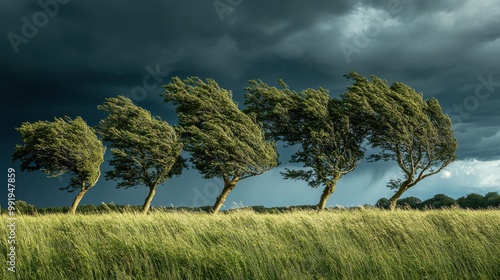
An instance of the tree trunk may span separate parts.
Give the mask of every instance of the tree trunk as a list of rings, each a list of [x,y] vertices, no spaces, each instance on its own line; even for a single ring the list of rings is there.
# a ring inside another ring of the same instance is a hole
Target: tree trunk
[[[317,210],[319,211],[323,211],[329,198],[334,191],[335,190],[336,182],[337,181],[330,181],[325,187],[322,194],[319,202],[317,206]]]
[[[409,180],[406,181],[402,183],[402,184],[396,193],[389,199],[390,205],[390,211],[394,211],[396,208],[397,202],[400,197],[409,187],[408,187],[411,181]]]
[[[76,212],[76,210],[80,202],[90,187],[88,188],[85,186],[86,182],[84,182],[83,181],[82,186],[80,193],[76,196],[70,209],[68,213],[74,215]]]
[[[231,181],[225,180],[224,185],[224,187],[221,193],[218,197],[213,207],[212,208],[212,213],[214,214],[218,213],[220,209],[225,201],[228,195],[231,191],[235,187],[237,182],[233,180],[234,181]]]
[[[147,214],[150,208],[151,203],[156,191],[156,186],[152,186],[154,187],[150,187],[150,190],[148,195],[145,200],[142,211],[142,214]]]

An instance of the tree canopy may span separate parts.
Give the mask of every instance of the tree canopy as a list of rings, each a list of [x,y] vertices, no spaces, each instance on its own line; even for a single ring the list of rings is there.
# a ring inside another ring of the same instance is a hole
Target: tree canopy
[[[304,180],[312,187],[326,186],[317,207],[323,210],[329,197],[333,192],[337,182],[342,176],[352,171],[363,157],[364,152],[361,146],[364,136],[351,123],[342,101],[331,97],[326,89],[307,89],[300,92],[292,91],[283,81],[279,81],[280,88],[272,87],[261,81],[250,80],[251,86],[246,88],[247,93],[245,94],[247,107],[246,112],[256,117],[257,121],[262,122],[268,137],[277,141],[282,140],[288,145],[299,145],[300,149],[292,155],[290,162],[295,163],[302,163],[304,169],[287,169],[283,174],[285,179]]]
[[[224,179],[224,187],[213,208],[214,213],[218,212],[230,191],[234,188],[237,182],[249,177],[263,174],[278,164],[275,142],[266,141],[263,129],[251,118],[240,110],[237,105],[232,99],[232,92],[222,88],[213,80],[208,78],[205,82],[196,77],[186,78],[184,81],[177,77],[173,77],[171,82],[165,86],[166,91],[163,95],[166,102],[174,102],[179,119],[179,131],[184,144],[184,149],[191,154],[190,160],[205,178],[212,178],[216,177]]]
[[[106,179],[119,180],[118,187],[147,186],[150,190],[143,207],[143,213],[147,213],[158,185],[163,183],[174,174],[180,174],[184,163],[180,155],[182,148],[182,144],[173,127],[158,117],[153,117],[150,112],[138,106],[134,105],[130,99],[120,96],[116,98],[108,98],[98,109],[109,112],[107,117],[101,120],[97,128],[104,141],[111,141],[111,150],[113,157],[109,162],[114,169],[106,172]]]
[[[387,81],[374,76],[369,79],[353,72],[345,76],[354,82],[339,98],[332,97],[328,90],[322,88],[297,91],[291,89],[281,79],[277,88],[258,80],[251,80],[245,90],[245,110],[240,110],[230,91],[220,87],[213,79],[202,80],[197,77],[190,77],[183,80],[174,76],[162,95],[164,101],[174,103],[180,124],[174,127],[122,96],[107,99],[98,109],[109,113],[94,129],[88,126],[82,118],[57,118],[53,121],[25,122],[17,129],[21,134],[24,145],[17,145],[11,159],[21,161],[21,170],[40,170],[52,178],[67,173],[72,174],[69,185],[60,189],[71,191],[81,189],[69,212],[73,213],[86,192],[95,185],[100,176],[100,167],[104,159],[105,148],[95,131],[101,135],[103,140],[111,143],[112,158],[108,163],[114,168],[106,173],[106,179],[116,180],[119,188],[145,186],[150,189],[143,206],[143,212],[147,213],[158,186],[174,175],[179,175],[188,164],[180,155],[183,148],[190,153],[190,162],[206,178],[222,178],[224,186],[212,209],[216,214],[238,182],[246,178],[260,175],[278,165],[277,142],[282,141],[285,147],[298,148],[289,160],[295,168],[284,168],[284,179],[303,180],[311,187],[324,187],[317,208],[322,211],[342,176],[353,171],[364,155],[367,142],[375,151],[368,157],[369,161],[395,161],[403,175],[389,181],[386,186],[396,191],[389,200],[382,199],[376,204],[385,205],[394,210],[401,195],[424,179],[440,172],[456,159],[457,141],[454,136],[451,122],[436,99],[428,99],[405,84],[398,82],[389,85]],[[399,205],[415,206],[424,204],[413,198],[405,198]],[[472,195],[461,200],[464,205],[475,205],[479,198]],[[491,193],[484,205],[495,204],[499,198]]]
[[[21,163],[20,169],[30,171],[40,170],[50,177],[56,177],[68,173],[72,175],[69,185],[60,189],[72,192],[77,189],[81,190],[75,199],[71,208],[70,213],[75,213],[78,204],[86,192],[96,184],[100,176],[100,167],[104,160],[104,154],[106,149],[96,135],[93,129],[87,125],[83,119],[78,117],[73,120],[68,117],[63,118],[55,118],[54,122],[44,121],[40,121],[33,123],[25,122],[17,129],[21,134],[24,145],[17,145],[13,154],[13,161],[19,160]]]
[[[500,195],[496,192],[488,192],[484,196],[476,193],[471,193],[457,199],[456,200],[444,194],[437,194],[433,197],[423,201],[415,197],[409,197],[398,200],[396,205],[399,207],[405,208],[409,207],[413,209],[420,209],[424,210],[429,209],[440,209],[454,207],[458,207],[466,209],[477,209],[496,208],[500,207]],[[387,209],[391,208],[389,200],[385,198],[382,198],[377,202],[376,206],[380,208]]]
[[[354,72],[345,76],[349,79],[353,79],[354,83],[343,96],[343,100],[348,104],[348,111],[352,118],[363,127],[368,140],[373,148],[378,148],[380,152],[369,157],[371,161],[386,160],[395,160],[402,171],[404,178],[391,180],[387,185],[392,189],[396,189],[396,193],[390,198],[391,210],[395,208],[397,200],[407,190],[422,180],[439,172],[456,159],[455,151],[458,145],[453,133],[451,121],[447,115],[443,114],[441,107],[436,99],[430,99],[424,100],[423,95],[418,93],[413,89],[403,83],[395,82],[390,87],[386,81],[371,75],[371,81]]]

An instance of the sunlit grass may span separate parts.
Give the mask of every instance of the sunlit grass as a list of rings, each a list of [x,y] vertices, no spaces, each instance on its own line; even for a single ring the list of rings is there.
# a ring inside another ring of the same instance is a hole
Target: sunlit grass
[[[328,211],[320,214],[312,210],[277,214],[259,214],[246,210],[217,215],[183,212],[154,212],[147,216],[134,213],[79,214],[74,216],[59,214],[36,216],[19,216],[16,229],[17,255],[16,277],[6,269],[7,231],[2,231],[1,251],[4,268],[0,274],[0,279],[500,279],[500,212],[496,210],[472,211],[463,210],[401,211],[392,212],[373,210]],[[5,215],[2,226],[6,228]]]

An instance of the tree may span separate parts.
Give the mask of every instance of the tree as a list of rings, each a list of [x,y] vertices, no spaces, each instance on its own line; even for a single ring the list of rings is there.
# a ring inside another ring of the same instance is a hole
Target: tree
[[[253,176],[260,175],[277,165],[276,143],[266,141],[262,128],[258,126],[252,118],[240,111],[233,100],[231,91],[223,89],[213,79],[207,79],[206,83],[196,77],[191,77],[184,80],[174,77],[171,83],[165,86],[166,91],[163,95],[166,102],[172,102],[177,105],[176,109],[180,125],[179,129],[185,148],[191,155],[190,159],[192,163],[206,179],[217,177],[222,178],[224,182],[224,187],[217,199],[212,209],[213,213],[217,213],[225,201],[227,196],[240,180]]]
[[[437,194],[432,198],[428,199],[421,203],[421,207],[424,208],[439,209],[447,207],[450,207],[456,204],[456,201],[452,198],[443,194]]]
[[[330,97],[329,92],[324,89],[307,89],[300,92],[291,91],[283,81],[279,81],[281,88],[271,87],[261,81],[250,81],[251,86],[246,88],[247,93],[245,94],[247,107],[246,112],[255,116],[258,122],[262,122],[268,137],[276,141],[284,141],[288,146],[299,145],[300,149],[292,155],[290,162],[295,163],[302,163],[303,169],[287,170],[283,173],[284,179],[305,180],[312,187],[325,186],[317,207],[319,211],[324,209],[327,201],[333,192],[338,181],[342,176],[352,171],[365,154],[361,146],[364,135],[354,127],[346,113],[343,102]]]
[[[30,204],[25,201],[21,200],[18,200],[14,203],[16,203],[16,212],[21,214],[25,214],[32,215],[38,212],[35,205]]]
[[[484,207],[500,207],[500,195],[497,193],[499,192],[488,192],[484,197]]]
[[[108,116],[99,122],[97,129],[105,141],[111,142],[111,149],[113,157],[109,162],[114,169],[105,173],[106,179],[119,180],[117,187],[131,187],[143,185],[149,187],[149,193],[145,200],[142,212],[147,214],[158,185],[163,183],[173,175],[179,175],[183,167],[183,160],[180,156],[182,144],[173,127],[158,117],[153,117],[150,112],[138,106],[134,105],[130,99],[120,96],[116,98],[109,98],[97,109],[109,112]]]
[[[418,209],[420,205],[422,202],[419,198],[411,196],[412,197],[408,197],[398,200],[397,202],[397,206],[405,208],[410,207],[408,208],[414,209]]]
[[[478,209],[483,208],[485,205],[485,200],[483,196],[479,194],[475,193],[472,193],[465,196],[458,199],[457,198],[457,203],[463,208]]]
[[[382,198],[377,201],[375,206],[381,209],[390,209],[390,203],[389,199],[385,198]]]
[[[100,176],[100,167],[104,160],[104,154],[106,149],[96,135],[93,129],[87,125],[85,121],[79,117],[72,120],[68,117],[64,118],[55,118],[54,122],[44,121],[39,121],[34,123],[24,122],[17,130],[22,134],[22,140],[25,144],[16,146],[13,156],[13,161],[19,160],[21,163],[20,169],[30,171],[40,170],[50,177],[57,177],[66,173],[69,173],[73,175],[68,186],[59,189],[71,192],[77,189],[81,189],[79,193],[75,198],[71,207],[69,213],[74,214],[79,203],[87,191],[96,184]]]
[[[456,159],[455,151],[458,145],[453,133],[451,121],[447,115],[443,114],[440,105],[436,99],[423,100],[423,96],[403,83],[395,82],[390,87],[386,81],[371,75],[371,81],[353,72],[345,76],[356,81],[343,95],[343,99],[349,107],[349,111],[356,123],[360,123],[364,128],[368,140],[373,148],[378,148],[380,153],[369,156],[369,161],[388,160],[395,160],[402,171],[404,178],[391,180],[387,186],[397,191],[390,199],[391,209],[395,209],[397,200],[407,190],[422,180],[439,172]]]

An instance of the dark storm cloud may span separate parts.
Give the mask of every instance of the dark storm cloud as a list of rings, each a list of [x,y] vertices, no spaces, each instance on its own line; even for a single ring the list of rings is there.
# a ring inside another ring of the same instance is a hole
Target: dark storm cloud
[[[26,44],[19,44],[19,54],[13,55],[8,39],[1,47],[5,55],[2,59],[9,68],[3,68],[4,75],[11,84],[26,84],[27,80],[43,92],[48,81],[80,88],[87,86],[109,92],[129,86],[131,90],[146,73],[145,67],[168,64],[171,72],[182,74],[197,73],[201,76],[221,76],[221,80],[245,80],[250,72],[258,78],[272,77],[273,83],[280,72],[280,78],[291,78],[287,82],[315,87],[324,86],[341,90],[345,84],[340,75],[352,70],[368,75],[375,74],[390,81],[401,80],[428,94],[439,96],[451,92],[442,98],[445,105],[472,93],[462,90],[473,85],[478,75],[498,74],[490,59],[498,48],[488,48],[499,36],[497,9],[493,8],[494,2],[479,4],[462,1],[367,1],[319,2],[290,1],[285,4],[256,1],[243,1],[230,12],[224,13],[224,21],[220,20],[211,2],[187,1],[180,2],[152,1],[140,6],[116,1],[96,5],[75,1],[59,5],[57,14]],[[16,2],[9,5],[2,20],[5,34],[12,32],[22,35],[23,17],[33,22],[33,15],[43,9],[37,4]],[[348,63],[339,46],[343,41],[356,48]],[[364,36],[369,38],[368,44],[355,44]],[[78,95],[83,99],[88,100],[89,95]],[[56,100],[58,91],[51,91]]]

